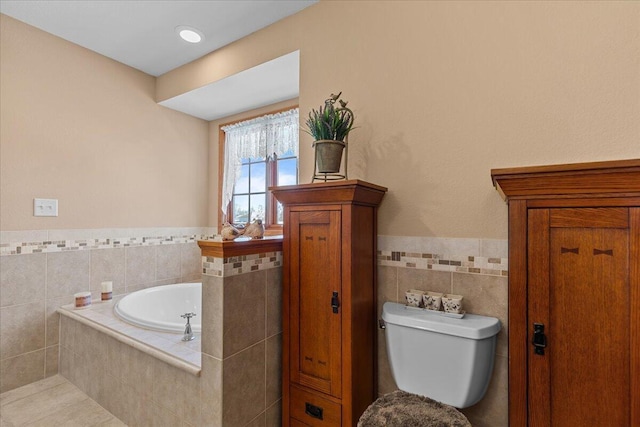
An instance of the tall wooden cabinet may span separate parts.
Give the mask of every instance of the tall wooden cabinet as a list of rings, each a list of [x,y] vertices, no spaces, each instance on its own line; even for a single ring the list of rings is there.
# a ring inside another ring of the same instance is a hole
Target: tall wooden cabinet
[[[376,328],[376,245],[377,207],[385,194],[386,188],[356,180],[271,188],[274,195],[284,205],[283,276],[283,426],[355,426],[359,417],[376,397]]]
[[[509,422],[510,427],[640,426],[640,159],[620,161],[492,170],[492,179],[509,205]]]

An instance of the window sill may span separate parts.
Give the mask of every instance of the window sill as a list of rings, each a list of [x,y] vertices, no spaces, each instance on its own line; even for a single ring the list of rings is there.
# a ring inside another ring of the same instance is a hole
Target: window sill
[[[199,240],[198,244],[201,249],[202,256],[221,258],[228,258],[237,256],[282,251],[282,234],[275,236],[266,236],[262,239],[251,239],[247,237],[240,237],[236,240],[230,241]]]

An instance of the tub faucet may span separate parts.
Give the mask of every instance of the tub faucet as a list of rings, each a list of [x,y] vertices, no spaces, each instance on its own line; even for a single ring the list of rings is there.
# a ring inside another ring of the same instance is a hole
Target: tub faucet
[[[184,335],[182,339],[182,341],[190,341],[195,339],[195,335],[193,334],[190,322],[190,319],[195,316],[196,316],[196,313],[189,312],[182,315],[180,315],[180,317],[185,318],[187,322],[185,326],[185,330]]]

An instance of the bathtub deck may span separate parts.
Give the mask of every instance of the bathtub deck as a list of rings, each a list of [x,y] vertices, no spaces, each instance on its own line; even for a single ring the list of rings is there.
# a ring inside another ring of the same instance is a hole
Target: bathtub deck
[[[56,375],[1,394],[0,399],[0,427],[37,426],[48,427],[52,426],[113,427],[126,426],[126,425],[60,375]]]
[[[178,368],[186,371],[199,377],[201,369],[201,345],[200,334],[196,334],[196,339],[189,342],[182,342],[182,334],[168,333],[153,331],[133,326],[119,319],[113,312],[113,307],[117,299],[110,302],[98,302],[85,309],[75,309],[72,304],[61,307],[57,310],[61,315],[66,316],[96,329],[122,342]]]

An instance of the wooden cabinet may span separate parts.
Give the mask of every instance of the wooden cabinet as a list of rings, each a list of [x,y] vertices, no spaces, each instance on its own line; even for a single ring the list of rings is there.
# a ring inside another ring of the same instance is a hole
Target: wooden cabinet
[[[509,426],[640,426],[640,160],[624,161],[494,170],[492,174],[495,185],[509,203]]]
[[[283,426],[355,426],[359,417],[376,397],[376,312],[376,243],[377,208],[387,188],[356,180],[271,188],[276,198],[284,205],[283,274]]]

